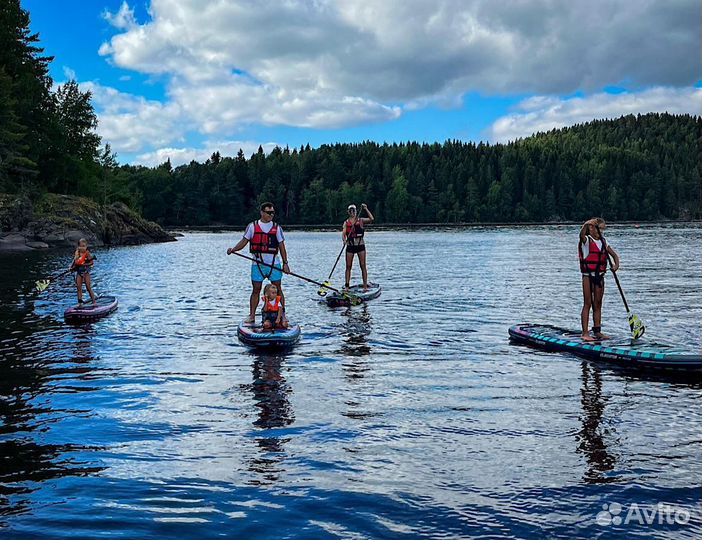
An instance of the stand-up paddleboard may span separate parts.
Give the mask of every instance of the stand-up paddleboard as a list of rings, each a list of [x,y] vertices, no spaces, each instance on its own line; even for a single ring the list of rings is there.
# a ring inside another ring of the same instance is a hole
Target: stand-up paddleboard
[[[579,332],[564,329],[549,325],[519,324],[509,328],[509,336],[514,341],[532,345],[546,350],[570,352],[579,356],[595,360],[604,361],[623,366],[646,369],[688,371],[702,371],[702,357],[701,353],[646,339],[616,338],[591,342],[583,341]]]
[[[292,346],[299,341],[301,334],[300,326],[296,324],[292,325],[285,329],[264,330],[259,324],[242,322],[238,325],[237,334],[239,340],[247,346],[259,348],[282,348]]]
[[[118,306],[118,300],[113,296],[100,296],[96,298],[96,306],[89,299],[87,302],[73,306],[65,310],[64,314],[64,318],[67,323],[74,324],[78,324],[92,322],[107,316],[116,310]]]
[[[369,283],[368,290],[364,292],[362,284],[354,285],[343,291],[349,293],[350,297],[340,294],[336,292],[332,292],[325,297],[327,304],[332,307],[345,306],[352,305],[354,298],[358,298],[363,302],[379,297],[381,293],[381,286],[378,284]]]

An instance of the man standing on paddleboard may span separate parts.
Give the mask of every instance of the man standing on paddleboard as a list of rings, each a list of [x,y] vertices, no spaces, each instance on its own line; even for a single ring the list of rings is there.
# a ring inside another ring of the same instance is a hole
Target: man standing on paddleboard
[[[240,251],[250,242],[250,252],[255,260],[252,264],[251,269],[252,292],[250,298],[250,313],[246,322],[251,323],[255,322],[255,317],[261,293],[262,283],[266,278],[277,287],[283,309],[286,306],[281,282],[283,272],[288,273],[289,269],[283,231],[281,226],[273,221],[275,213],[274,204],[265,201],[260,207],[260,219],[248,225],[242,239],[234,247],[226,249],[228,255]],[[282,266],[279,258],[277,256],[279,252],[282,257]]]

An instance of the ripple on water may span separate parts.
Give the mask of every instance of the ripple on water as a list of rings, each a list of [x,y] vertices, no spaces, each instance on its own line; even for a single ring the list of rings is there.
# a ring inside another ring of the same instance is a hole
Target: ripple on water
[[[289,315],[303,324],[303,338],[295,350],[264,355],[238,344],[235,327],[246,314],[249,291],[248,265],[220,254],[231,244],[232,234],[188,234],[176,243],[102,250],[94,274],[95,286],[120,298],[120,310],[97,324],[74,328],[63,325],[62,310],[74,301],[74,292],[63,282],[38,296],[30,292],[34,281],[65,266],[62,252],[30,254],[18,273],[12,258],[0,257],[0,388],[2,419],[0,426],[0,538],[136,537],[338,538],[697,538],[702,530],[699,511],[701,444],[700,382],[624,372],[562,354],[547,353],[508,343],[506,329],[513,323],[531,321],[578,327],[581,294],[572,245],[578,226],[368,233],[369,278],[384,285],[382,297],[366,305],[333,309],[320,302],[313,286],[287,278],[284,283]],[[630,302],[647,323],[649,335],[699,349],[702,311],[700,227],[611,228],[610,239],[623,258],[620,276]],[[314,278],[325,277],[337,253],[338,233],[287,233],[292,269]],[[596,525],[604,503],[651,508],[662,502],[693,511],[689,525]],[[614,333],[627,331],[626,318],[614,287],[605,296],[605,326]],[[639,246],[648,245],[660,261],[675,261],[675,268],[651,264]],[[450,271],[435,272],[438,253],[451,253]],[[209,263],[206,291],[198,278],[202,259]],[[538,237],[540,250],[522,249]]]

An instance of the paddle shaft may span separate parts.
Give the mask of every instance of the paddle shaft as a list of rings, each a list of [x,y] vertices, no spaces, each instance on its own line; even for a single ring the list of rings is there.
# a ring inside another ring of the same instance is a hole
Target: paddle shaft
[[[603,248],[605,249],[605,253],[610,265],[610,269],[611,271],[627,312],[629,314],[631,313],[624,293],[617,275],[615,270],[613,268],[613,263],[610,255],[607,249],[608,244],[605,239],[598,226],[596,225],[597,230],[603,242]]]
[[[612,267],[612,260],[608,252],[607,257],[610,264],[610,269],[614,278],[625,307],[627,313],[630,313],[630,310],[622,288],[620,282],[616,273]]]
[[[328,282],[331,279],[334,272],[343,253],[346,246],[346,245],[345,241],[342,246],[341,250],[338,255],[331,271],[327,279]]]
[[[319,282],[293,272],[289,271],[285,273],[321,287],[324,287],[337,293],[341,295],[346,294],[337,289],[330,286],[326,286]],[[275,269],[279,269],[279,267],[259,261],[252,257],[243,254],[238,252],[234,252],[232,253],[243,258],[264,266]]]

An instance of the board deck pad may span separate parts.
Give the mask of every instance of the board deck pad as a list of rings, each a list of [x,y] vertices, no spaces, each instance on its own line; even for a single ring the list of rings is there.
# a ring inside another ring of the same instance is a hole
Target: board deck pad
[[[118,302],[115,296],[100,296],[96,298],[96,302],[95,306],[92,301],[88,301],[82,304],[77,304],[65,310],[64,315],[66,322],[74,324],[79,323],[91,322],[107,316],[116,310],[118,306]]]
[[[362,284],[355,284],[346,290],[351,296],[360,298],[359,299],[363,302],[379,297],[381,294],[382,289],[379,284],[369,283],[368,291],[364,291]],[[344,295],[334,292],[332,292],[324,298],[330,307],[353,305],[353,299],[345,297]]]
[[[551,351],[566,351],[587,358],[615,363],[624,366],[640,368],[671,370],[702,371],[702,356],[699,351],[694,351],[677,346],[647,339],[617,338],[588,342],[582,339],[579,331],[573,331],[549,325],[529,324],[519,324],[509,328],[509,336],[514,341],[527,344]]]
[[[243,322],[238,325],[237,332],[238,339],[247,346],[261,348],[277,348],[290,347],[297,343],[301,336],[301,327],[297,324],[290,324],[287,329],[264,330],[260,324]]]

